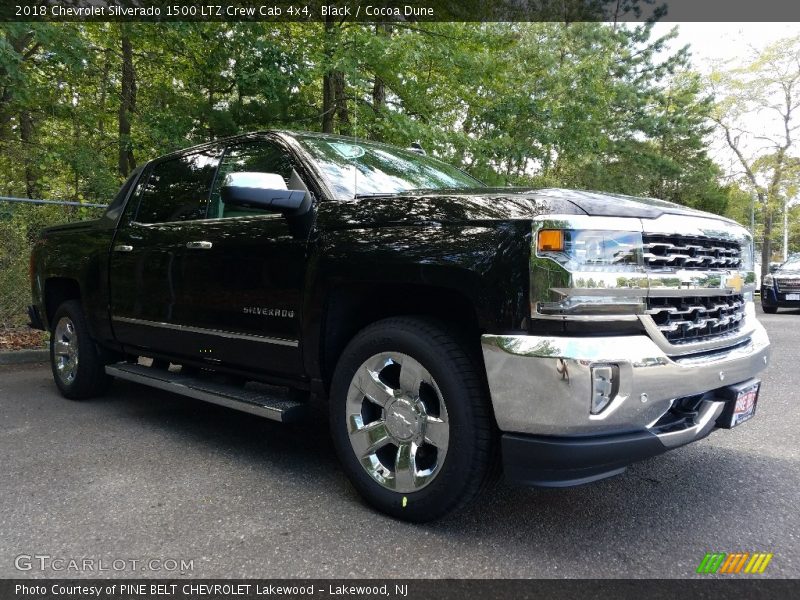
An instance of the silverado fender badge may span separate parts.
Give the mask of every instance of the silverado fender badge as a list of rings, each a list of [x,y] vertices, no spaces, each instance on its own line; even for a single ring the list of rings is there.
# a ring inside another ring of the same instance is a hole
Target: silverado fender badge
[[[251,307],[245,306],[242,310],[244,314],[274,317],[285,318],[294,318],[294,311],[295,310],[263,307]]]

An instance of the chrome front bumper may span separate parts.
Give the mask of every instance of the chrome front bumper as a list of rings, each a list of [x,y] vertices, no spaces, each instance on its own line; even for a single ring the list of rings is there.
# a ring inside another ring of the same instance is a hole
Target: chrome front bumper
[[[764,327],[753,318],[748,324],[753,328],[750,336],[734,347],[687,357],[671,357],[647,335],[604,337],[570,337],[482,335],[482,348],[496,421],[502,432],[551,436],[583,436],[648,431],[654,432],[666,448],[676,447],[708,435],[725,404],[712,398],[701,403],[694,426],[668,433],[656,427],[656,423],[669,411],[676,399],[710,392],[751,379],[767,366],[769,354],[769,341]],[[618,389],[610,404],[598,415],[590,414],[592,366],[601,364],[618,366]]]

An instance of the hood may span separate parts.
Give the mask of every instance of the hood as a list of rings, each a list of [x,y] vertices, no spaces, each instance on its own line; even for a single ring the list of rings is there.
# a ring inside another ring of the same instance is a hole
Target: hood
[[[540,197],[530,191],[511,188],[477,188],[468,190],[452,190],[418,191],[399,194],[360,196],[352,200],[323,202],[319,207],[318,222],[327,228],[371,227],[418,223],[445,223],[449,224],[520,220],[531,220],[537,216],[549,214],[582,214],[581,210],[565,199]]]
[[[498,202],[498,207],[527,205],[536,206],[536,213],[541,214],[542,209],[595,216],[628,217],[647,219],[655,219],[666,214],[715,218],[735,223],[730,219],[663,200],[610,193],[556,188],[525,188],[505,187],[503,188],[478,188],[453,192],[461,198],[481,199]],[[513,211],[507,218],[518,218],[518,211]],[[419,193],[420,197],[431,197],[431,194]]]
[[[712,217],[734,223],[729,219],[660,199],[639,197],[609,193],[562,189],[545,189],[532,192],[538,197],[560,199],[569,202],[590,216],[630,217],[648,219],[654,219],[666,214],[680,215],[700,217]]]
[[[772,275],[779,276],[785,275],[795,277],[800,275],[800,262],[796,262],[792,264],[780,267]]]
[[[463,223],[479,221],[528,220],[546,214],[566,214],[627,217],[654,219],[666,214],[713,218],[733,223],[728,219],[661,200],[595,192],[560,189],[509,188],[488,188],[424,191],[358,197],[353,200],[326,202],[321,205],[321,217],[328,227],[377,226],[416,222]]]

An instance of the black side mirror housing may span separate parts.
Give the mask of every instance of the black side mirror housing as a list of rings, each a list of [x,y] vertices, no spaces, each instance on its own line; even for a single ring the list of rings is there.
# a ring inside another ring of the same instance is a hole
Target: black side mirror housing
[[[307,192],[300,190],[288,190],[284,181],[280,175],[271,173],[245,172],[234,172],[226,175],[220,191],[222,200],[227,205],[285,213],[289,215],[293,214],[304,206]]]

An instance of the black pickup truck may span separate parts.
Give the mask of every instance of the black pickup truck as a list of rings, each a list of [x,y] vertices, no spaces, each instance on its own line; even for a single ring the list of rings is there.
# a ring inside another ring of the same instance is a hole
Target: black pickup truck
[[[557,189],[489,188],[459,170],[412,149],[312,133],[260,132],[206,144],[154,159],[133,173],[100,220],[45,229],[31,254],[32,326],[50,330],[54,380],[64,397],[80,400],[101,393],[117,377],[282,421],[301,420],[314,410],[328,410],[333,442],[347,476],[367,501],[388,514],[414,521],[434,519],[467,504],[502,467],[507,479],[529,485],[557,487],[585,483],[622,472],[627,464],[703,438],[714,429],[734,427],[754,415],[759,386],[756,376],[768,364],[769,340],[755,316],[752,241],[748,231],[731,221],[663,201]]]

